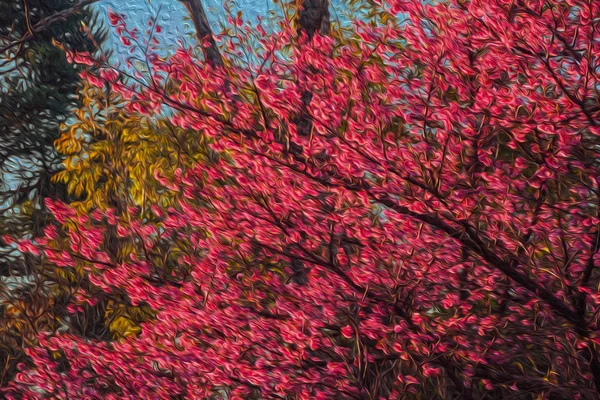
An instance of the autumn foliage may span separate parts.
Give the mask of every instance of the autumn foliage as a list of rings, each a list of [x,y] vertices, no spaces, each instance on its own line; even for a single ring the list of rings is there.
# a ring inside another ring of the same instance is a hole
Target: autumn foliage
[[[100,100],[68,127],[57,145],[70,163],[60,175],[80,199],[78,204],[49,203],[56,221],[38,244],[20,243],[25,250],[32,248],[46,264],[79,274],[90,285],[73,294],[73,317],[99,300],[124,306],[119,334],[111,340],[92,340],[79,332],[39,332],[39,346],[28,350],[30,359],[5,392],[10,398],[377,399],[595,399],[600,397],[599,311],[600,109],[600,4],[592,0],[466,0],[431,2],[392,0],[381,4],[374,23],[354,20],[352,33],[308,36],[284,20],[273,34],[237,19],[218,41],[224,56],[223,66],[204,62],[197,49],[180,48],[168,59],[150,51],[146,73],[127,75],[98,60],[99,76],[88,75],[88,87]],[[126,21],[116,13],[111,21],[130,45]],[[76,129],[93,129],[95,143],[82,146]],[[121,110],[102,109],[111,98],[119,99]]]

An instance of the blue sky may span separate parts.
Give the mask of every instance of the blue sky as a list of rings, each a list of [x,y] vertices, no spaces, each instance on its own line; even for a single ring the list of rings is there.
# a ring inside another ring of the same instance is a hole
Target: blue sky
[[[178,0],[101,0],[96,7],[99,7],[105,18],[109,7],[127,16],[129,21],[138,25],[141,31],[149,16],[154,15],[160,10],[160,20],[163,30],[160,38],[161,44],[167,47],[171,44],[175,44],[178,39],[192,40],[193,26],[187,18],[187,13],[182,3]],[[279,6],[271,0],[235,0],[233,7],[234,12],[242,11],[245,21],[254,23],[259,15],[266,19],[270,13],[279,11]],[[214,32],[220,31],[218,23],[226,23],[227,16],[223,6],[223,0],[202,0]],[[341,18],[343,6],[341,0],[331,0],[330,11],[333,20]],[[113,33],[109,44],[115,50],[119,48],[120,43]]]
[[[184,38],[190,40],[193,33],[193,26],[187,18],[187,13],[181,2],[176,0],[124,0],[101,0],[97,5],[105,16],[109,7],[128,16],[128,21],[143,27],[148,18],[160,11],[160,19],[163,30],[160,40],[166,45],[175,43],[177,39]],[[271,0],[237,0],[234,11],[241,10],[246,21],[254,21],[258,15],[267,17],[269,10],[279,9]],[[226,23],[227,17],[220,0],[203,0],[208,17],[214,31],[219,31],[219,23]],[[113,48],[118,48],[118,39],[113,35],[110,42]]]

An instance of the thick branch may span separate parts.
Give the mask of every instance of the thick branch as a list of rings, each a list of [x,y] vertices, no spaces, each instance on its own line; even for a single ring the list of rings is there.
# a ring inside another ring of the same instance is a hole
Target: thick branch
[[[401,205],[387,195],[373,193],[368,183],[362,179],[355,182],[347,182],[341,177],[342,183],[336,184],[329,178],[315,176],[290,164],[279,162],[281,164],[326,186],[338,186],[356,192],[364,191],[375,201],[398,213],[423,222],[430,226],[442,231],[454,238],[485,261],[492,267],[498,269],[525,289],[532,293],[549,305],[551,309],[576,326],[582,327],[584,322],[573,307],[557,297],[548,289],[531,279],[523,272],[516,269],[519,263],[517,259],[506,260],[494,253],[485,238],[481,238],[476,229],[466,223],[461,224],[461,229],[450,225],[437,215],[416,213]],[[292,154],[299,162],[310,163],[309,159],[297,154]]]
[[[199,42],[202,47],[205,58],[213,67],[223,66],[223,60],[215,41],[203,6],[201,0],[180,0],[185,6],[188,11],[189,15],[193,22],[196,30],[196,36]]]
[[[499,270],[518,284],[544,301],[555,311],[567,320],[576,325],[580,325],[582,321],[575,309],[554,295],[551,291],[532,280],[522,272],[516,269],[518,262],[512,262],[504,259],[492,252],[487,244],[477,234],[475,229],[466,223],[462,225],[463,229],[458,229],[451,226],[435,215],[427,214],[421,214],[411,211],[406,207],[398,205],[395,201],[386,196],[379,196],[368,193],[372,198],[389,208],[401,214],[408,216],[426,223],[435,228],[443,231],[460,242],[484,260],[491,266]]]

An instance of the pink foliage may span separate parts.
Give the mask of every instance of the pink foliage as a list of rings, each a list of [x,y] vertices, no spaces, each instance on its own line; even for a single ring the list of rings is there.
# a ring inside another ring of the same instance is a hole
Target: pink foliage
[[[77,222],[78,229],[66,229],[72,252],[45,251],[49,261],[64,266],[76,254],[87,259],[92,282],[104,291],[124,290],[134,304],[147,304],[158,312],[138,336],[114,343],[93,343],[70,334],[42,337],[42,347],[31,351],[34,368],[24,367],[10,390],[35,398],[42,392],[72,398],[256,398],[407,398],[411,393],[468,398],[527,390],[558,398],[597,398],[600,378],[597,278],[599,179],[598,167],[600,34],[597,29],[600,3],[592,1],[451,1],[435,3],[390,0],[391,11],[410,22],[377,26],[355,23],[361,39],[341,43],[317,35],[311,43],[299,43],[289,26],[276,34],[260,35],[259,61],[226,73],[200,63],[185,49],[155,67],[156,80],[168,75],[179,87],[167,95],[149,87],[132,87],[132,109],[151,112],[159,101],[176,109],[170,120],[183,128],[203,131],[221,157],[169,178],[156,173],[165,187],[179,188],[183,199],[169,210],[158,210],[160,231],[141,222],[119,221],[119,233],[138,232],[149,250],[163,237],[173,238],[182,250],[176,262],[191,269],[188,279],[156,285],[150,280],[153,264],[139,255],[119,264],[110,259],[102,242],[102,212]],[[65,351],[70,367],[60,372],[43,347]],[[59,222],[80,218],[63,205],[52,205]],[[310,115],[312,129],[307,135],[298,122],[303,109]],[[281,43],[296,43],[288,56],[279,52]],[[307,92],[313,95],[307,106],[300,95]],[[250,101],[242,88],[256,92]]]

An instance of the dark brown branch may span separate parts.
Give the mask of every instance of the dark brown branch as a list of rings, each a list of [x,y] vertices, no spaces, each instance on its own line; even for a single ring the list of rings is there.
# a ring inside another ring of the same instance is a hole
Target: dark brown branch
[[[210,63],[214,67],[219,67],[224,65],[223,60],[215,41],[203,6],[201,0],[180,0],[184,5],[188,11],[189,15],[193,22],[196,30],[196,36],[203,50],[206,61]]]
[[[462,224],[462,229],[458,229],[449,225],[437,216],[429,214],[421,214],[411,211],[406,207],[398,205],[395,201],[386,196],[378,196],[368,192],[372,198],[394,211],[426,223],[431,226],[446,233],[460,242],[467,248],[479,256],[491,266],[499,270],[518,284],[544,301],[555,311],[567,320],[577,326],[581,324],[581,319],[572,307],[554,295],[551,291],[532,280],[523,273],[516,269],[518,262],[515,260],[508,261],[502,258],[491,251],[489,245],[477,233],[475,229],[466,223]]]
[[[584,323],[574,308],[554,295],[551,291],[531,279],[524,273],[516,269],[519,264],[518,259],[507,260],[499,256],[492,251],[489,242],[478,234],[477,230],[465,222],[459,227],[452,226],[436,215],[416,213],[401,205],[388,196],[376,194],[372,192],[368,182],[361,180],[354,182],[346,182],[341,178],[343,183],[337,184],[330,179],[315,176],[292,165],[280,162],[281,164],[326,186],[337,186],[356,192],[364,191],[375,201],[398,213],[423,222],[432,227],[442,231],[459,241],[468,249],[480,257],[492,267],[499,270],[522,287],[532,293],[545,302],[556,312],[568,321],[577,326],[581,327]],[[304,157],[303,162],[309,161]],[[295,155],[297,159],[302,157]]]

